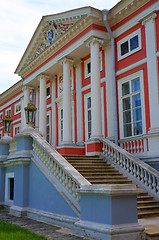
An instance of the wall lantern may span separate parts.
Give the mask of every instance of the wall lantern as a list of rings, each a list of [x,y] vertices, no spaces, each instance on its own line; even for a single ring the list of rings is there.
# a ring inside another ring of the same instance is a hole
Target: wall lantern
[[[26,119],[26,123],[29,124],[33,125],[34,123],[35,118],[35,114],[37,109],[34,105],[32,101],[30,101],[27,106],[26,108],[25,106],[25,113]]]
[[[2,118],[3,122],[4,130],[4,133],[10,133],[11,129],[11,125],[13,120],[11,118],[8,113],[3,120]]]

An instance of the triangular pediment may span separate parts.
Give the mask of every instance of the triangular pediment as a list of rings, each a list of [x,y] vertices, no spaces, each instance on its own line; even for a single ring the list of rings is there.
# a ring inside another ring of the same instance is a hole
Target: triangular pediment
[[[25,68],[28,65],[35,59],[43,52],[48,48],[58,39],[77,23],[79,21],[87,16],[92,15],[94,16],[99,15],[95,12],[97,11],[101,12],[100,11],[96,9],[89,7],[83,7],[85,8],[81,8],[53,15],[43,16],[31,40],[19,64],[15,72],[19,74],[21,70]]]
[[[32,51],[32,55],[30,59],[31,61],[36,58],[40,54],[56,40],[70,28],[81,18],[80,17],[73,19],[74,18],[63,20],[52,20],[46,21],[43,25],[42,30],[38,37],[36,38],[38,39],[35,45],[34,46],[34,51]]]

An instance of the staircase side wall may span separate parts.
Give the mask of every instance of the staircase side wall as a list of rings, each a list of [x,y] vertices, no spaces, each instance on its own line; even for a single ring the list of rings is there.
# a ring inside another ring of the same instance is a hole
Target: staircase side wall
[[[28,207],[41,210],[43,211],[50,212],[57,214],[65,215],[74,217],[78,217],[77,216],[68,204],[60,194],[39,169],[33,161],[32,160],[30,165],[29,180],[29,202]]]

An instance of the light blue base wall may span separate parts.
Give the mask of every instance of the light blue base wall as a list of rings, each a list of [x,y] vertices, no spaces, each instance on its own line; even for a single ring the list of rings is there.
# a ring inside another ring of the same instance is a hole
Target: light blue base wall
[[[66,201],[52,185],[49,181],[38,168],[33,161],[32,161],[30,165],[29,182],[29,207],[34,208],[41,210],[58,214],[71,216],[73,217],[77,217],[77,216],[71,208]]]
[[[97,222],[102,224],[115,225],[119,224],[132,223],[132,222],[136,223],[137,221],[137,205],[136,196],[108,196],[104,195],[82,194],[81,197],[81,220],[86,221],[93,222]]]
[[[14,194],[15,196],[14,205],[21,207],[27,207],[28,205],[28,200],[29,184],[28,185],[29,179],[29,166],[16,166],[18,167],[14,167],[14,171],[15,185]]]
[[[4,202],[5,190],[5,169],[4,168],[0,168],[0,202]]]

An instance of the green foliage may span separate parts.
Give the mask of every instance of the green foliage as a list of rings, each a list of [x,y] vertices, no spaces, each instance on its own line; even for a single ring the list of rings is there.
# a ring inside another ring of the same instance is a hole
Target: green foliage
[[[41,236],[37,236],[36,234],[32,233],[25,229],[21,228],[18,226],[10,224],[1,220],[0,221],[0,240],[45,240],[47,239]]]

